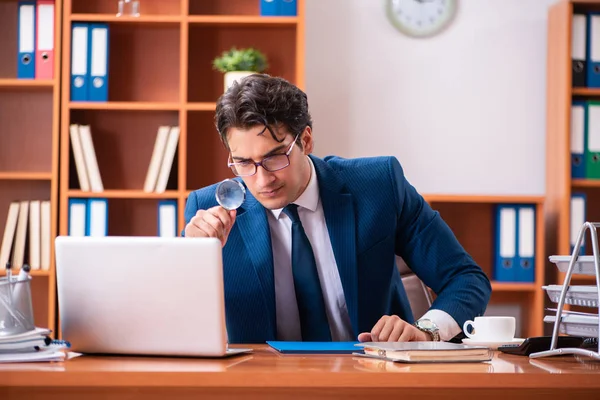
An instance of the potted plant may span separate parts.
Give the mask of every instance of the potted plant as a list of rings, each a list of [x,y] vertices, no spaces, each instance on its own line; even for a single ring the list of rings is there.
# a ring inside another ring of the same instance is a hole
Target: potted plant
[[[268,67],[266,56],[260,51],[254,48],[250,48],[238,49],[234,47],[229,50],[224,52],[213,60],[213,68],[225,74],[224,77],[225,91],[236,81],[251,74],[264,72]]]

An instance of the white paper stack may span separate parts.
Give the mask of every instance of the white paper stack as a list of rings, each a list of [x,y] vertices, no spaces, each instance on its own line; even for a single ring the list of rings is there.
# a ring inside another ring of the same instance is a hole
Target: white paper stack
[[[19,334],[6,336],[0,336],[0,363],[19,362],[39,362],[64,361],[67,356],[65,349],[69,347],[67,342],[51,340],[48,336],[51,331],[47,329],[40,328],[36,328],[30,331]]]

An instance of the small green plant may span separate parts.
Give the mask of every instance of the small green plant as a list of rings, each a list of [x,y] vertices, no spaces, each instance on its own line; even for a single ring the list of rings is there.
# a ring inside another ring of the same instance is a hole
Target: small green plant
[[[266,56],[258,50],[253,48],[239,49],[234,47],[229,50],[224,52],[213,60],[213,68],[224,73],[234,71],[243,71],[264,72],[268,67]]]

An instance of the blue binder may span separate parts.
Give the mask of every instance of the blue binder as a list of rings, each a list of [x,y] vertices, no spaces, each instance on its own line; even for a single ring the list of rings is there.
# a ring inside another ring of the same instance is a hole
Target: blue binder
[[[85,23],[73,23],[72,28],[71,63],[71,78],[70,93],[71,101],[88,101],[89,71],[88,61],[89,57],[89,47],[88,43],[89,29],[89,24]]]
[[[161,237],[177,237],[177,200],[163,200],[158,202],[158,219],[157,217],[158,225],[158,230],[157,235]],[[163,215],[161,215],[161,210],[164,210],[164,208],[174,208],[174,221],[163,220]],[[169,222],[169,226],[164,226],[167,222]]]
[[[81,198],[70,198],[68,202],[68,236],[86,236],[87,228],[87,216],[88,200]]]
[[[275,16],[279,15],[279,11],[278,2],[280,0],[259,0],[260,2],[260,15],[263,16]]]
[[[88,201],[86,217],[86,236],[90,236],[101,237],[108,236],[108,199],[104,198],[89,198]]]
[[[600,87],[600,13],[596,12],[588,13],[587,20],[587,38],[586,42],[587,48],[587,59],[586,63],[587,75],[587,87]]]
[[[278,0],[279,4],[279,15],[284,16],[296,16],[297,14],[297,4],[296,0]]]
[[[572,78],[572,87],[586,87],[587,63],[587,50],[586,46],[587,38],[587,18],[586,14],[580,13],[574,13],[572,20],[571,50]]]
[[[35,79],[35,60],[36,38],[36,1],[19,1],[18,6],[18,56],[17,77],[20,79]]]
[[[515,281],[517,258],[517,206],[508,204],[500,204],[496,206],[495,219],[495,258],[493,274],[493,279],[500,282],[508,282]]]
[[[90,75],[90,81],[88,95],[88,101],[94,101],[104,102],[108,101],[108,76],[109,54],[109,29],[108,24],[91,24],[89,30],[88,50],[89,49],[88,67]]]
[[[535,260],[536,238],[536,221],[535,214],[536,210],[534,205],[522,205],[518,207],[517,220],[517,264],[515,271],[515,280],[518,282],[535,282]]]
[[[587,138],[587,117],[588,107],[587,102],[581,101],[573,101],[571,109],[571,177],[583,179],[586,178],[586,155],[585,157]]]

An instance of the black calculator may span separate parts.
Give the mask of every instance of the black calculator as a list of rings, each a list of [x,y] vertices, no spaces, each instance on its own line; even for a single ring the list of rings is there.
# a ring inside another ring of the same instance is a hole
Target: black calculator
[[[512,344],[502,345],[498,347],[498,350],[504,353],[518,355],[529,356],[530,354],[549,350],[551,346],[552,336],[541,336],[539,337],[533,337],[527,338],[520,344]],[[571,336],[559,336],[557,342],[556,348],[578,348],[583,346],[586,339],[585,337]]]

